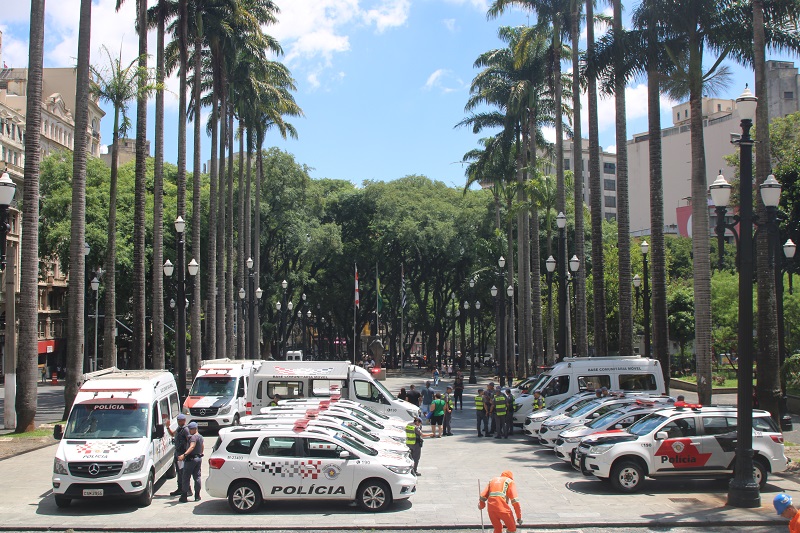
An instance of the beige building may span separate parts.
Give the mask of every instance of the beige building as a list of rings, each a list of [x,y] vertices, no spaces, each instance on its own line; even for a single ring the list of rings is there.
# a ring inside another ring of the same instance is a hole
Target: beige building
[[[134,160],[135,160],[135,153],[136,139],[123,138],[119,140],[118,163],[120,167]],[[107,153],[101,154],[100,157],[105,164],[110,167],[111,166],[112,150],[113,144],[108,146]],[[147,139],[145,146],[145,151],[148,158],[150,155],[150,141]]]
[[[616,156],[616,154],[603,151],[600,146],[600,178],[602,183],[603,199],[602,203],[603,215],[606,220],[614,220],[617,216]],[[586,204],[590,206],[589,157],[589,142],[586,138],[582,142],[583,197]],[[569,140],[563,143],[564,165],[564,171],[573,171],[573,142]],[[566,192],[571,197],[572,191]]]

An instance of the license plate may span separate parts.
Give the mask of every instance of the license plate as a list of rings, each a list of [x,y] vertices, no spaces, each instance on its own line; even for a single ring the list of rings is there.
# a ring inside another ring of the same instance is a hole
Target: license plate
[[[199,421],[195,423],[199,426],[208,426],[208,422],[200,421]]]
[[[85,497],[102,497],[104,493],[104,489],[84,489],[81,494]]]

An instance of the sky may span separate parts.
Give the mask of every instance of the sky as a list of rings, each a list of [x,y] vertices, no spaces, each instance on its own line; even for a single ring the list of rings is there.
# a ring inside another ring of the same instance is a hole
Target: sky
[[[364,180],[388,181],[417,173],[459,188],[465,184],[463,154],[478,146],[480,135],[454,126],[467,116],[464,107],[469,97],[469,84],[478,72],[472,65],[481,53],[504,46],[497,36],[499,26],[526,24],[535,20],[528,13],[514,8],[498,19],[487,19],[488,0],[274,0],[281,9],[278,23],[265,29],[280,41],[285,53],[280,59],[289,67],[298,87],[294,97],[306,116],[290,120],[298,130],[299,139],[284,141],[273,131],[264,144],[279,147],[295,155],[296,161],[309,167],[312,178],[344,179],[360,185]],[[118,13],[114,11],[116,0],[93,0],[92,35],[92,64],[103,62],[102,45],[129,61],[137,56],[137,38],[133,28],[135,0],[127,0]],[[49,0],[46,5],[45,67],[74,67],[77,50],[79,0]],[[8,67],[27,67],[30,0],[9,0],[4,2],[0,29],[3,33],[2,59]],[[647,131],[646,80],[634,81],[627,89],[627,136]],[[177,161],[177,79],[167,81],[165,160]],[[608,151],[615,152],[614,99],[599,99],[600,145]],[[732,84],[717,97],[736,99],[748,82],[752,88],[753,72],[727,61],[733,72]],[[662,96],[662,122],[665,128],[672,124],[671,106],[675,103]],[[109,143],[113,132],[109,106],[103,105],[108,114],[101,127],[102,138]],[[148,117],[148,138],[153,140],[154,105],[150,103]],[[203,138],[203,162],[209,158],[210,140]],[[154,66],[155,34],[150,33],[148,40]],[[798,60],[794,57],[768,54],[768,59]],[[605,27],[597,27],[596,36],[604,34]],[[583,112],[583,132],[589,130]],[[554,142],[554,130],[544,132]],[[190,124],[188,154],[192,153]],[[135,104],[130,113],[135,120]]]

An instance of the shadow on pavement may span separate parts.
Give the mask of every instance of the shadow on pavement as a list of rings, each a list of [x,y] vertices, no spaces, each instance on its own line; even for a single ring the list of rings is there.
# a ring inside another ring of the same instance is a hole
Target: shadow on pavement
[[[356,505],[340,501],[331,501],[319,500],[315,501],[305,500],[303,501],[265,501],[259,510],[252,514],[256,516],[266,514],[273,516],[315,515],[313,516],[349,515],[356,511],[368,517],[373,513],[363,511]],[[210,499],[195,505],[193,511],[194,515],[220,515],[229,514],[235,516],[239,514],[231,510],[226,499]],[[385,511],[378,514],[382,515],[389,515],[410,510],[413,506],[409,499],[395,502]]]
[[[100,500],[82,499],[76,499],[72,500],[69,507],[59,509],[56,505],[52,490],[42,494],[36,510],[36,515],[49,516],[78,517],[85,516],[109,516],[129,514],[133,513],[140,508],[135,499],[104,499]],[[166,480],[163,478],[154,485],[154,500],[169,497],[168,495],[161,495],[157,494]]]

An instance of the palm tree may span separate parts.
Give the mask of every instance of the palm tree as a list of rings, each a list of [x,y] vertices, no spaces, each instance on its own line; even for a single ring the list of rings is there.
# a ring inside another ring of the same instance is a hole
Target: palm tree
[[[94,80],[90,89],[93,97],[107,102],[112,105],[114,123],[112,136],[107,246],[106,247],[105,267],[108,274],[104,281],[104,323],[103,364],[104,368],[116,367],[116,345],[115,341],[116,319],[116,231],[117,209],[118,147],[120,138],[124,137],[130,125],[128,114],[129,102],[137,97],[140,86],[148,93],[157,88],[148,80],[149,74],[146,70],[142,71],[138,68],[139,57],[123,66],[121,52],[118,58],[112,57],[108,48],[102,47],[108,59],[108,66],[104,68],[91,67]],[[144,86],[140,80],[141,76],[145,78]]]
[[[38,304],[39,252],[38,242],[39,206],[39,167],[41,155],[40,144],[44,29],[45,0],[32,0],[31,5],[28,78],[26,93],[26,128],[28,133],[25,138],[24,193],[23,228],[21,244],[19,323],[19,343],[17,365],[17,378],[18,388],[14,407],[17,414],[16,433],[35,431],[35,417],[37,408],[38,330]],[[14,372],[6,368],[6,376],[10,378]],[[6,294],[6,298],[14,298],[13,294]],[[13,268],[6,275],[13,275]],[[12,323],[6,327],[16,327]]]
[[[537,176],[529,183],[529,192],[532,204],[536,206],[537,212],[544,215],[544,221],[546,249],[545,254],[549,257],[553,255],[552,246],[552,235],[557,193],[556,177],[552,175],[544,175],[537,168]],[[547,320],[546,333],[547,339],[544,366],[552,365],[555,361],[555,339],[554,320],[552,304],[552,299],[548,297]]]
[[[194,155],[193,159],[192,230],[192,254],[200,261],[202,256],[201,251],[201,170],[201,132],[200,121],[201,113],[202,53],[203,49],[202,16],[200,1],[194,0],[191,5],[194,16],[188,20],[195,22],[191,26],[191,30],[194,47],[192,60],[194,68],[194,83],[192,87],[192,113],[194,141],[193,145]],[[201,328],[201,285],[199,277],[193,284],[193,300],[194,304],[191,308],[191,365],[192,375],[196,375],[200,367],[202,347]]]
[[[68,291],[68,341],[66,367],[65,406],[62,419],[67,418],[80,386],[84,354],[83,349],[85,340],[84,325],[85,258],[86,173],[87,143],[86,135],[78,134],[74,136],[70,242],[70,281]],[[76,75],[76,103],[74,116],[76,132],[86,132],[88,128],[90,70],[91,10],[92,0],[81,0]]]

